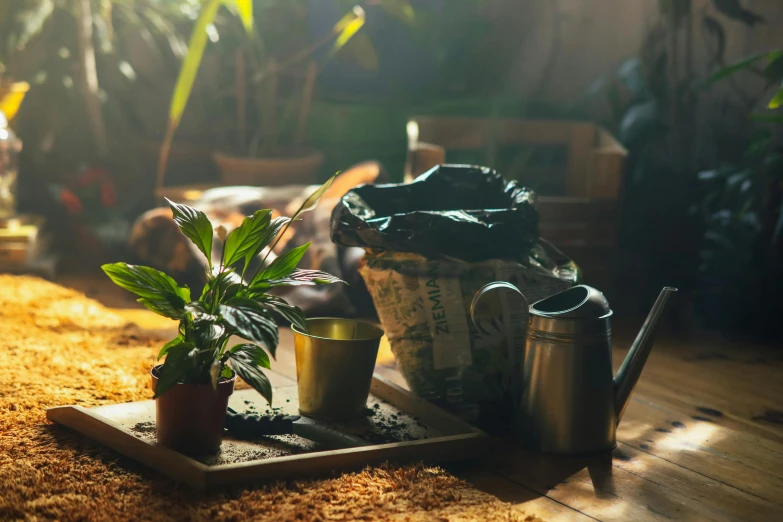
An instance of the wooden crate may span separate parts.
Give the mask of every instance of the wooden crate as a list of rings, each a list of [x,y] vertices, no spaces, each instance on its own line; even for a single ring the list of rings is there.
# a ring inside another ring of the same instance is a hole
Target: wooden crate
[[[460,150],[479,150],[484,152],[484,164],[491,167],[496,163],[500,148],[506,145],[520,145],[560,147],[565,151],[565,163],[561,169],[555,167],[542,173],[563,178],[563,193],[542,194],[542,196],[562,196],[582,198],[615,199],[619,197],[624,163],[627,152],[607,131],[591,123],[566,121],[421,116],[412,118],[408,126],[409,148],[416,159],[418,151],[429,153],[434,161],[438,158],[431,154],[432,145],[443,148],[445,161],[453,162],[448,155]],[[416,170],[409,174],[415,176],[426,170],[426,164],[416,164]]]
[[[559,180],[548,185],[558,188],[552,191],[539,191],[536,205],[539,215],[541,236],[561,248],[593,246],[608,247],[616,245],[619,213],[619,201],[624,163],[627,152],[607,131],[593,124],[583,122],[480,118],[419,116],[411,118],[408,127],[409,146],[406,179],[410,180],[436,165],[454,162],[460,151],[483,151],[483,164],[492,167],[496,166],[500,152],[505,145],[530,145],[534,151],[536,147],[553,147],[561,152],[562,165],[528,167],[525,172],[533,176]],[[528,184],[523,176],[521,183]],[[508,176],[514,173],[502,172]]]

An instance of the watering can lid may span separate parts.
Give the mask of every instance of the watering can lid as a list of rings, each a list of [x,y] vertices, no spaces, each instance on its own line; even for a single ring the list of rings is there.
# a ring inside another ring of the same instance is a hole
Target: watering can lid
[[[585,285],[578,285],[535,303],[530,308],[530,313],[535,316],[557,319],[595,320],[609,317],[612,313],[611,307],[603,294],[596,289]]]

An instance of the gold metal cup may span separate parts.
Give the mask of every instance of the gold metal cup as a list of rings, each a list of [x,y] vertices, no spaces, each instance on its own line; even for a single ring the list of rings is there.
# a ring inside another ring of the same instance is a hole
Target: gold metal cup
[[[369,322],[349,319],[331,318],[312,318],[307,320],[308,332],[302,332],[293,327],[294,336],[299,403],[299,410],[303,415],[325,420],[346,420],[360,415],[366,406],[380,341],[385,332]]]

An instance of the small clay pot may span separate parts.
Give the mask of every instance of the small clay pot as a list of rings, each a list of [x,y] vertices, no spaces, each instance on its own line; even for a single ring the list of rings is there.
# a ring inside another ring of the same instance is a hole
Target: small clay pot
[[[233,392],[236,375],[230,379],[221,379],[215,391],[210,384],[176,384],[170,388],[160,397],[156,399],[156,428],[157,442],[162,445],[188,455],[194,456],[214,454],[220,449],[222,440],[229,397]],[[161,365],[152,368],[151,375],[153,393],[156,388]]]

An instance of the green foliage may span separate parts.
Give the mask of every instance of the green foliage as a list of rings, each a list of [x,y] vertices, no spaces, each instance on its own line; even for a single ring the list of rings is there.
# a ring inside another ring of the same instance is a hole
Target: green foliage
[[[173,94],[169,114],[169,126],[177,127],[187,104],[207,42],[207,27],[212,23],[223,0],[210,0],[204,4],[193,29],[188,47],[188,53],[182,65]]]
[[[270,237],[273,233],[273,227],[270,227],[271,215],[271,210],[259,210],[249,217],[228,235],[225,241],[223,253],[223,263],[230,266],[244,258],[245,265],[263,249],[271,239]]]
[[[229,235],[224,245],[220,264],[208,267],[207,280],[199,299],[192,301],[188,287],[181,287],[168,275],[147,267],[118,263],[104,265],[103,270],[117,285],[137,295],[140,302],[156,313],[179,321],[179,336],[163,345],[157,359],[166,358],[159,371],[156,398],[177,383],[211,384],[215,388],[220,378],[228,378],[233,375],[232,370],[272,403],[272,387],[261,369],[270,367],[269,354],[274,357],[278,341],[278,330],[271,313],[276,313],[300,329],[306,330],[306,320],[301,310],[277,296],[267,295],[269,290],[279,286],[332,284],[340,280],[324,272],[295,269],[309,245],[302,246],[279,257],[246,282],[237,270],[244,272],[249,261],[283,233],[291,218],[269,219],[272,211],[262,210],[246,218],[242,225]],[[212,225],[203,213],[186,205],[169,202],[180,230],[210,259],[212,246]],[[307,199],[294,216],[314,208],[333,178]],[[241,344],[227,350],[228,341],[234,335],[256,344]]]
[[[206,257],[211,270],[212,265],[211,260],[213,233],[212,225],[204,213],[188,206],[179,204],[167,200],[173,212],[174,220],[184,235],[188,237]]]
[[[336,54],[355,37],[365,23],[364,9],[356,5],[335,25],[324,40],[297,50],[288,56],[274,56],[264,39],[266,35],[254,28],[262,22],[254,11],[252,0],[207,0],[202,4],[197,21],[193,28],[187,50],[172,95],[166,132],[160,155],[157,175],[159,185],[163,183],[170,147],[191,95],[206,47],[209,31],[213,29],[222,5],[237,15],[248,37],[246,44],[235,49],[244,57],[250,58],[251,91],[258,96],[258,101],[261,127],[249,146],[251,157],[257,151],[259,142],[262,137],[270,143],[263,144],[267,148],[278,145],[279,123],[284,123],[287,114],[278,115],[277,104],[278,76],[288,68],[305,64],[320,47],[333,41],[332,54]],[[273,16],[291,12],[301,16],[302,6],[294,0],[263,3],[261,8]],[[357,59],[371,67],[375,55],[375,66],[378,58],[365,43],[362,56]],[[240,89],[239,83],[245,84],[247,75],[244,71],[238,75],[234,89]],[[278,28],[290,25],[290,18],[286,20],[271,20]],[[312,85],[303,89],[305,98],[312,97]],[[237,100],[241,107],[245,107],[246,99]],[[309,99],[302,104],[302,110],[310,105]],[[295,141],[299,141],[302,137],[300,131]],[[246,90],[246,85],[242,85],[241,91]],[[262,88],[258,82],[266,83]],[[276,122],[279,116],[282,122]]]

